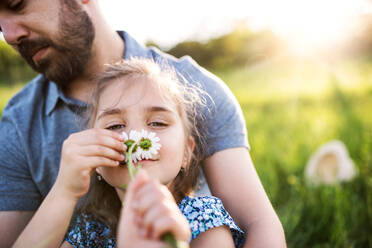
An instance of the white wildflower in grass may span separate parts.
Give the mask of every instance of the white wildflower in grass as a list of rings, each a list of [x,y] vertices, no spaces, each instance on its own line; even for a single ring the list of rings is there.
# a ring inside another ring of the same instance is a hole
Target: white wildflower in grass
[[[356,173],[355,168],[353,161],[349,158],[348,152],[344,144],[340,141],[332,141],[322,146],[312,155],[307,164],[305,172],[306,177],[309,182],[316,184],[322,183],[327,184],[334,184],[338,182],[350,180],[354,177]]]
[[[129,136],[124,132],[122,132],[122,136],[127,147],[127,152],[125,153],[126,157],[126,162],[131,178],[133,178],[140,167],[140,162],[135,169],[133,164],[144,159],[151,159],[153,155],[156,155],[161,146],[160,142],[159,144],[160,139],[156,135],[156,133],[152,132],[147,132],[145,129],[140,132],[134,130],[130,130]]]

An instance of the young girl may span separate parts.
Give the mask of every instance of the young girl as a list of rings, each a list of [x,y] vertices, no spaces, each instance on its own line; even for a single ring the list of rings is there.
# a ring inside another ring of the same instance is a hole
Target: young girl
[[[224,208],[221,201],[214,197],[194,197],[189,196],[195,186],[199,169],[196,164],[203,158],[203,148],[200,136],[195,123],[195,104],[201,102],[194,88],[181,85],[171,72],[161,70],[159,66],[148,60],[133,59],[109,66],[98,78],[98,85],[93,98],[89,124],[90,129],[71,135],[63,144],[60,169],[56,182],[31,221],[16,242],[15,247],[31,246],[64,247],[116,247],[115,235],[119,239],[119,247],[164,247],[161,237],[165,233],[170,232],[180,241],[190,241],[190,247],[240,247],[244,240],[243,232],[235,224]],[[123,132],[129,133],[134,130],[138,131],[155,132],[160,141],[161,147],[158,153],[140,161],[142,170],[131,184],[123,153],[127,148],[124,144]],[[81,197],[77,213],[73,219],[70,229],[65,237],[76,204]],[[121,207],[124,200],[124,207],[118,233],[117,229]],[[129,184],[128,190],[122,186]]]

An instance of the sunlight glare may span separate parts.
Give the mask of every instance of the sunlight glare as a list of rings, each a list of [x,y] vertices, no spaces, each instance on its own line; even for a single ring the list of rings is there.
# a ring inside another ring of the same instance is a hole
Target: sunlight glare
[[[294,53],[301,55],[309,54],[318,50],[327,49],[334,47],[345,41],[350,34],[359,26],[358,18],[362,11],[361,7],[365,5],[365,0],[314,0],[310,1],[306,0],[282,0],[280,1],[264,0],[262,1],[256,1],[252,2],[252,26],[257,28],[268,27],[281,36],[289,45]]]

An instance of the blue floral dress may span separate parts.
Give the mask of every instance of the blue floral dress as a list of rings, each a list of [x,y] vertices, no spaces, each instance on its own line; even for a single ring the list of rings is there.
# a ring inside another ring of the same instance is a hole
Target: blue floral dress
[[[225,226],[229,227],[234,240],[235,246],[239,248],[243,245],[245,237],[243,232],[234,222],[232,218],[225,209],[220,199],[210,196],[197,197],[193,198],[186,196],[178,205],[181,211],[186,217],[189,222],[192,234],[192,240],[200,234],[214,227]],[[93,220],[91,216],[83,214],[76,217],[73,227],[69,231],[65,239],[68,242],[75,248],[91,247],[114,248],[116,247],[115,239],[112,235],[110,229],[103,223]]]

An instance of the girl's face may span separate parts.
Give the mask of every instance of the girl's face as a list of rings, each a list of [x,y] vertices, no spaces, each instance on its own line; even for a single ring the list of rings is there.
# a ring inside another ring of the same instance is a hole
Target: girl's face
[[[166,184],[170,183],[177,175],[182,167],[187,165],[183,162],[187,160],[186,143],[192,151],[193,141],[191,137],[186,141],[185,132],[181,118],[178,112],[175,103],[162,97],[156,82],[150,79],[144,77],[137,79],[126,79],[127,82],[123,83],[118,79],[110,84],[101,94],[99,102],[95,127],[108,129],[120,133],[124,131],[129,134],[130,130],[135,130],[140,131],[144,129],[150,132],[155,132],[160,139],[161,147],[157,154],[150,159],[140,161],[142,168],[146,170],[152,176],[158,179],[161,183]],[[128,184],[129,180],[129,174],[126,166],[116,167],[117,168],[101,167],[97,169],[107,183],[117,188],[123,184]]]

